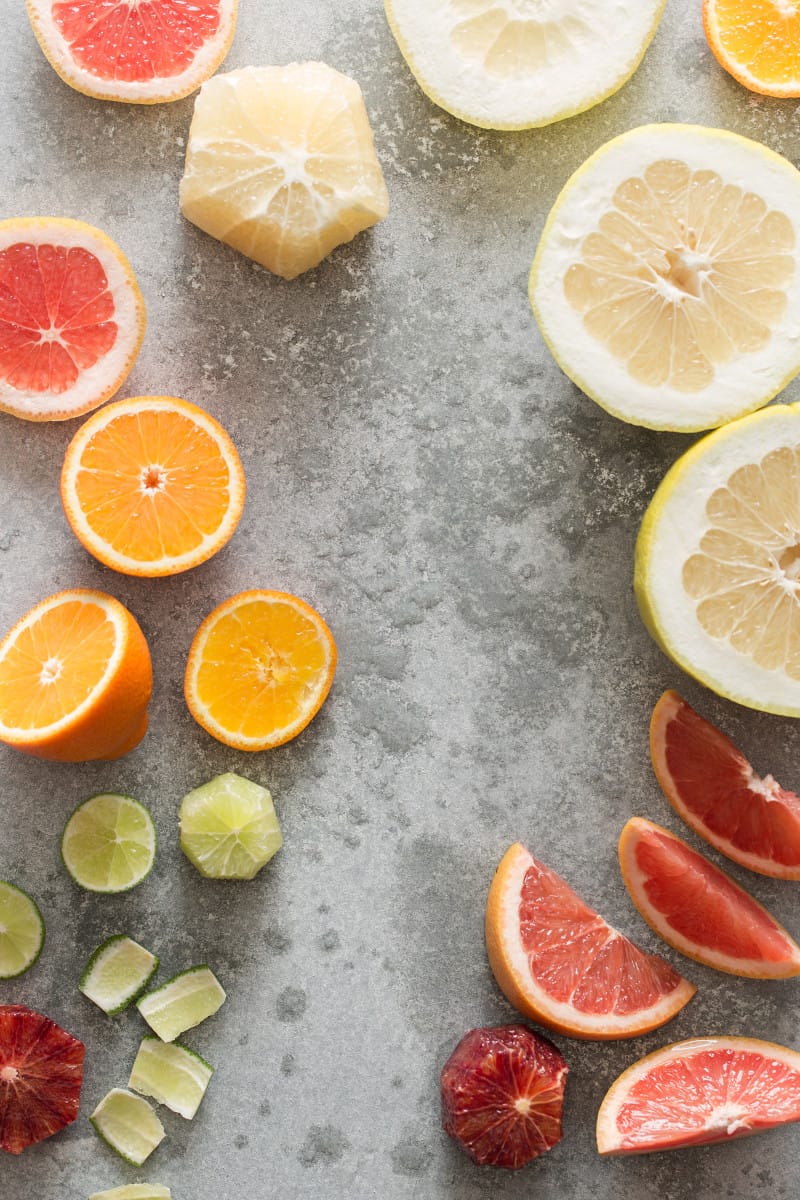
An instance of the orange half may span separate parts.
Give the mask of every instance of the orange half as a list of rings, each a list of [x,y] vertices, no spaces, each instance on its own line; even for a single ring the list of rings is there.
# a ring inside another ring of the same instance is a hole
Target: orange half
[[[703,9],[704,28],[711,49],[721,66],[748,89],[761,94],[782,98],[800,97],[800,4],[795,0],[704,0]]]

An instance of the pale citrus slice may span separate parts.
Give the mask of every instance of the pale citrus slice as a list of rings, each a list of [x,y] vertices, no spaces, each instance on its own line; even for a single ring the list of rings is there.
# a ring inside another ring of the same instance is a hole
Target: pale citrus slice
[[[545,226],[530,276],[530,301],[544,338],[563,371],[597,403],[625,421],[658,429],[694,431],[720,425],[767,403],[800,369],[800,171],[765,146],[728,132],[695,126],[655,125],[632,130],[599,149],[564,187]]]
[[[601,1104],[597,1122],[597,1144],[601,1155],[624,1155],[676,1149],[728,1141],[800,1120],[800,1052],[770,1043],[742,1037],[706,1037],[669,1045],[635,1063],[615,1081]]]
[[[228,52],[235,30],[238,0],[103,0],[98,4],[97,0],[27,0],[28,15],[42,50],[59,76],[75,90],[99,99],[149,104],[177,100],[198,88],[217,68]]]
[[[171,575],[195,567],[217,553],[233,535],[242,514],[245,496],[245,477],[239,456],[225,429],[205,411],[186,401],[171,397],[144,396],[118,401],[94,414],[76,433],[66,452],[61,478],[62,503],[71,527],[85,548],[104,564],[125,574],[153,577]]]
[[[259,785],[233,773],[226,773],[195,789],[183,798],[180,809],[180,844],[182,850],[200,873],[210,878],[251,880],[265,864],[271,860],[284,843],[270,792]]]
[[[90,1116],[89,1120],[98,1134],[115,1152],[132,1165],[141,1166],[150,1156],[165,1136],[165,1130],[151,1105],[141,1097],[123,1089],[114,1088],[104,1097]]]
[[[16,218],[0,222],[0,410],[31,421],[64,420],[83,414],[108,400],[125,382],[138,354],[145,332],[145,306],[130,264],[118,246],[102,232],[79,221],[57,218]]]
[[[151,871],[156,856],[157,842],[155,827],[150,813],[139,801],[127,796],[106,793],[94,796],[78,805],[68,820],[62,836],[61,851],[65,867],[75,882],[86,890],[103,893],[117,893],[127,891],[141,883]]]
[[[196,102],[180,193],[181,210],[188,221],[288,280],[316,266],[336,248],[384,218],[390,204],[359,84],[324,64],[312,62],[278,67],[250,67],[217,76],[205,84]]]
[[[92,1194],[88,1200],[171,1200],[171,1192],[168,1187],[152,1184],[132,1184]]]
[[[126,935],[115,935],[105,941],[92,955],[79,981],[79,990],[105,1012],[110,1015],[121,1013],[145,990],[158,969],[160,959]]]
[[[311,722],[329,693],[338,657],[333,636],[324,620],[313,608],[295,596],[277,591],[255,590],[233,596],[209,614],[196,634],[190,650],[184,685],[187,704],[196,721],[216,739],[239,750],[258,751],[281,745],[297,736]]]
[[[41,602],[21,619],[0,642],[0,740],[28,754],[42,758],[70,762],[117,758],[133,749],[144,735],[147,727],[147,709],[152,689],[152,669],[148,647],[141,629],[129,611],[114,598],[100,592],[79,589],[62,592]]]
[[[643,619],[657,642],[683,669],[720,694],[750,707],[791,716],[800,716],[800,405],[770,407],[716,431],[694,445],[668,472],[645,513],[636,547],[635,588]]]
[[[487,900],[485,928],[489,961],[500,988],[513,1006],[532,1020],[567,1036],[600,1040],[636,1037],[668,1022],[690,1001],[696,990],[662,958],[648,954],[605,922],[554,871],[535,859],[523,845],[515,844],[506,852],[492,883]]]
[[[720,65],[744,86],[757,93],[783,98],[800,97],[800,3],[796,0],[703,0],[703,22],[709,44]]]
[[[27,892],[5,881],[0,881],[0,980],[15,978],[30,969],[39,958],[45,939],[45,927],[39,908]]]
[[[542,126],[587,110],[619,90],[636,71],[658,27],[666,0],[617,0],[611,20],[607,0],[460,0],[384,0],[388,21],[406,62],[426,95],[441,108],[472,124],[486,128],[512,130]]]
[[[194,1119],[213,1074],[213,1068],[201,1057],[186,1047],[176,1043],[166,1043],[155,1037],[144,1037],[133,1065],[128,1084],[129,1089],[153,1099],[188,1120]]]
[[[204,964],[183,971],[156,989],[146,994],[137,1001],[137,1007],[145,1020],[163,1042],[172,1042],[181,1034],[196,1026],[217,1012],[226,999],[226,993],[212,971]]]

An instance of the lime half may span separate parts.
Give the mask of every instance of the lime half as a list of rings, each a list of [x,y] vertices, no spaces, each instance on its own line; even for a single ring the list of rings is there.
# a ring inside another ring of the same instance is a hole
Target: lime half
[[[146,994],[136,1003],[140,1013],[162,1041],[171,1043],[183,1032],[196,1026],[219,1010],[226,998],[226,994],[211,970],[205,965],[199,965],[177,975],[160,987]]]
[[[116,935],[104,942],[92,955],[79,981],[79,990],[109,1015],[114,1015],[123,1011],[145,990],[159,966],[159,959],[143,947],[125,935]]]
[[[89,1118],[97,1133],[114,1151],[131,1164],[141,1166],[164,1138],[165,1131],[151,1105],[141,1097],[122,1089],[112,1089],[99,1104]]]
[[[117,893],[127,891],[143,881],[152,868],[156,852],[156,834],[151,815],[145,807],[133,798],[112,794],[101,794],[87,800],[77,807],[69,819],[63,833],[61,849],[64,864],[75,882],[89,891],[104,893]]]
[[[187,1048],[176,1043],[167,1044],[155,1037],[146,1037],[142,1042],[133,1066],[128,1084],[129,1088],[153,1099],[188,1120],[195,1116],[213,1074],[213,1068],[201,1057]]]
[[[7,882],[0,881],[0,979],[9,979],[23,974],[37,961],[45,941],[45,926],[40,912],[34,901],[26,892]]]
[[[151,1184],[132,1184],[101,1192],[92,1194],[88,1200],[171,1200],[171,1192],[169,1188],[163,1186]]]
[[[277,852],[284,842],[269,790],[233,773],[226,773],[185,795],[180,808],[181,849],[201,874],[211,878],[250,880]]]

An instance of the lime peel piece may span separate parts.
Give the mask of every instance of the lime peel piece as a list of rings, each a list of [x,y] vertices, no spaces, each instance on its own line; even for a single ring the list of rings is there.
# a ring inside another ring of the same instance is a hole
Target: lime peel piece
[[[178,974],[156,989],[146,994],[137,1001],[137,1007],[145,1020],[163,1042],[172,1042],[182,1033],[198,1025],[218,1011],[226,999],[226,993],[208,965],[201,964]]]
[[[165,1131],[152,1106],[144,1099],[124,1089],[112,1089],[100,1102],[89,1119],[98,1135],[122,1158],[136,1166],[141,1166],[158,1146],[165,1136]]]
[[[132,1184],[92,1194],[88,1200],[171,1200],[171,1192],[168,1187],[152,1184]]]
[[[79,990],[110,1016],[123,1012],[139,996],[145,991],[159,967],[159,958],[126,935],[114,935],[101,944],[91,956],[79,981]]]
[[[203,1099],[214,1070],[202,1057],[187,1047],[177,1043],[165,1043],[156,1037],[144,1037],[133,1065],[128,1084],[129,1088],[156,1101],[188,1120],[193,1119]]]

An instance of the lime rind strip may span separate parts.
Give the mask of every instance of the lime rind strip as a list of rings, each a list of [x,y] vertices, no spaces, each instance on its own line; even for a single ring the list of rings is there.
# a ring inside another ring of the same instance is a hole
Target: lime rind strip
[[[142,1166],[165,1136],[165,1130],[151,1105],[143,1098],[123,1089],[112,1089],[101,1101],[88,1119],[101,1139],[124,1160],[135,1166]]]
[[[97,948],[90,958],[79,981],[79,990],[89,999],[109,1015],[117,1015],[129,1007],[132,1002],[144,993],[158,969],[160,962],[159,958],[126,935],[118,934],[108,939]],[[102,975],[121,955],[122,949],[127,949],[129,958],[138,958],[140,968],[137,974],[131,962],[125,986],[120,986],[116,992],[108,985],[102,987]]]
[[[92,1194],[88,1200],[171,1200],[171,1192],[168,1187],[152,1184],[132,1184]]]
[[[137,1002],[137,1007],[143,1017],[162,1041],[171,1042],[187,1030],[195,1027],[218,1011],[226,999],[225,991],[210,969],[206,964],[200,964],[177,974],[158,988],[142,996]],[[205,1003],[197,1003],[205,992]],[[194,982],[192,976],[198,977]]]
[[[32,897],[22,889],[7,881],[0,880],[0,979],[16,978],[28,971],[38,960],[45,942],[45,927],[41,912]]]
[[[128,1081],[129,1088],[162,1104],[189,1121],[196,1115],[214,1072],[214,1068],[196,1052],[179,1043],[164,1043],[157,1037],[148,1036],[143,1039]]]

